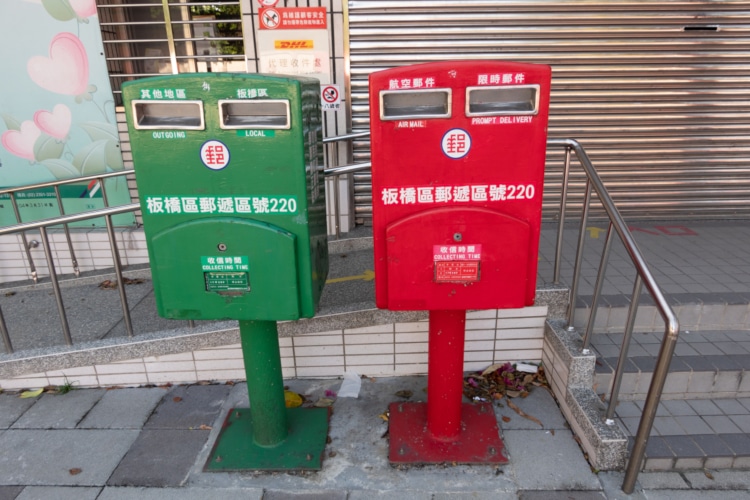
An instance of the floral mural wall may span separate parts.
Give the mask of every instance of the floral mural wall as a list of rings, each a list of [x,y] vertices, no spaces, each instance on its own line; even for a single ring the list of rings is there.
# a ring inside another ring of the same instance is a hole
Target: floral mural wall
[[[0,188],[20,186],[122,170],[123,165],[116,123],[113,97],[109,82],[97,14],[95,0],[3,0],[0,4],[0,42],[4,48],[3,68],[0,86]],[[71,213],[103,207],[100,185],[95,182],[68,185],[61,188],[65,213]],[[23,221],[56,216],[59,212],[53,191],[20,192],[17,196]],[[107,180],[106,187],[110,206],[130,202],[125,178]],[[8,195],[0,196],[0,226],[16,223]],[[117,219],[120,225],[132,223],[132,215]]]

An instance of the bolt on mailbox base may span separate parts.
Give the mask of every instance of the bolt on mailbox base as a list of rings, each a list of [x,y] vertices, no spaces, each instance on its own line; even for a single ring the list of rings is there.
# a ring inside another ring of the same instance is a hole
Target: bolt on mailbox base
[[[469,464],[473,463],[504,464],[508,461],[503,452],[504,445],[500,437],[494,410],[491,404],[462,404],[463,390],[463,366],[466,310],[436,310],[429,313],[428,370],[428,403],[392,403],[389,408],[389,432],[390,438],[389,461],[395,464],[413,463],[418,464],[451,462]]]
[[[234,408],[229,413],[207,463],[205,471],[254,470],[320,470],[328,433],[329,412],[327,408],[286,408],[280,358],[277,325],[275,321],[239,321],[240,333],[247,380],[250,408]]]

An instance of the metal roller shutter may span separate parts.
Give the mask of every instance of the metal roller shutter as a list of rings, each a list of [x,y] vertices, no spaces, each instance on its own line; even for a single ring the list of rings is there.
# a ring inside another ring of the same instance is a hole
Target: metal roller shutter
[[[531,0],[521,1],[360,0],[348,2],[350,76],[353,130],[368,129],[367,75],[373,71],[394,66],[439,60],[493,58],[548,64],[553,68],[550,137],[578,139],[585,147],[624,216],[631,218],[748,218],[750,210],[750,1],[651,1]],[[563,154],[559,151],[549,151],[544,201],[546,219],[558,213]],[[355,176],[356,213],[359,223],[370,223],[372,198],[369,173]],[[583,174],[573,169],[570,200],[578,206],[583,196]],[[355,143],[355,162],[369,159],[369,142]]]

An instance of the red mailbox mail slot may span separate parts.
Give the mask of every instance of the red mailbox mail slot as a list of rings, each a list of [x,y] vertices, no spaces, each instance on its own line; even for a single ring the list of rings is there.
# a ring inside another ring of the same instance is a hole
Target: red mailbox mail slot
[[[536,287],[536,277],[551,73],[549,66],[494,61],[452,61],[397,68],[373,73],[370,77],[374,249],[377,307],[399,310],[449,310],[520,307],[533,304]]]

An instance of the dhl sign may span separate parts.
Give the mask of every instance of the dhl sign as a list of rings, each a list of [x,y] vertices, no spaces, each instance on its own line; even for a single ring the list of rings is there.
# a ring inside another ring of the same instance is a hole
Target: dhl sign
[[[314,45],[312,40],[274,40],[274,49],[312,49]]]

